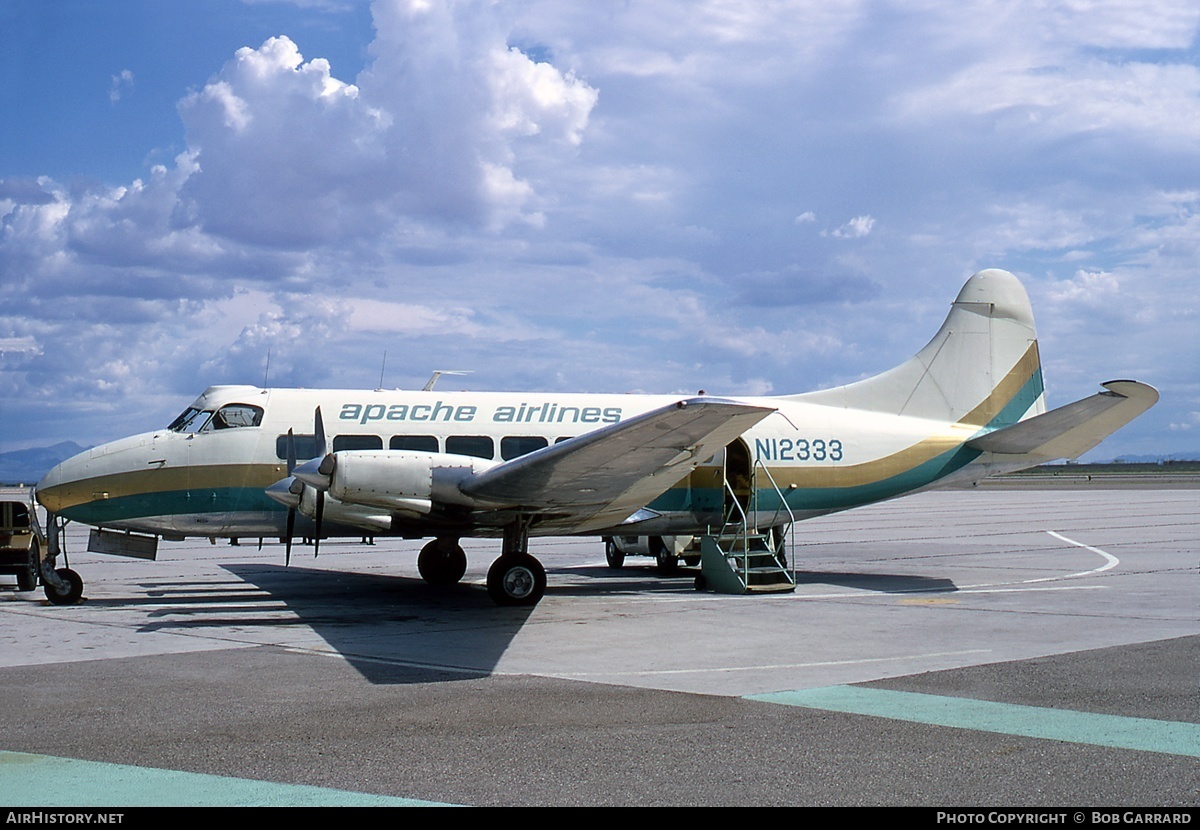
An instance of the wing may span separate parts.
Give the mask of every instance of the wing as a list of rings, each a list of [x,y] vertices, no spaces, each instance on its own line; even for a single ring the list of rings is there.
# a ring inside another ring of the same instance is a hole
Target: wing
[[[459,484],[460,491],[478,504],[577,519],[580,531],[617,524],[659,495],[775,409],[716,398],[692,398],[657,409],[474,474]]]
[[[1128,380],[1117,380],[1102,384],[1106,391],[1036,416],[968,441],[966,446],[992,453],[1030,455],[1046,459],[1066,458],[1073,459],[1100,443],[1103,439],[1151,407],[1160,398],[1157,390],[1146,384]]]

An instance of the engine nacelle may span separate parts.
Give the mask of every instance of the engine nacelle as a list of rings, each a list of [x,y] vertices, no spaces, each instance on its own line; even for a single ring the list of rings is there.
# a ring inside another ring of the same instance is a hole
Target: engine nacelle
[[[329,488],[329,493],[343,503],[368,505],[394,510],[423,514],[430,513],[435,502],[469,506],[473,503],[459,492],[458,484],[475,473],[495,465],[493,461],[468,456],[400,450],[360,450],[335,453]]]

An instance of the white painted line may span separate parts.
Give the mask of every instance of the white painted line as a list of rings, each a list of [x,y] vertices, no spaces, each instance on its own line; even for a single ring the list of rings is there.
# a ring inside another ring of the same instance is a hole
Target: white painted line
[[[550,672],[545,675],[566,678],[607,677],[634,677],[743,672],[838,666],[849,666],[945,657],[956,657],[991,653],[992,649],[971,649],[969,650],[886,656],[882,657],[846,660],[823,661],[747,666],[729,666],[682,669],[587,672]]]
[[[1119,563],[1119,559],[1106,551],[1100,549],[1077,541],[1063,535],[1055,531],[1048,530],[1046,533],[1053,537],[1073,546],[1082,548],[1097,554],[1105,558],[1106,564],[1098,568],[1076,574],[1073,574],[1062,578],[1070,578],[1078,576],[1084,576],[1105,571],[1117,566]]]

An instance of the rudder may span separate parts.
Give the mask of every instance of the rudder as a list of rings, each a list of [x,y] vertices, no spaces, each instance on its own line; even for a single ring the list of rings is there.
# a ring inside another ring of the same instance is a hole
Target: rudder
[[[1042,376],[1033,314],[1026,291],[1014,274],[998,269],[985,269],[973,275],[960,291],[937,335],[911,359],[880,375],[841,387],[798,395],[791,398],[819,404],[999,428],[1045,411]]]

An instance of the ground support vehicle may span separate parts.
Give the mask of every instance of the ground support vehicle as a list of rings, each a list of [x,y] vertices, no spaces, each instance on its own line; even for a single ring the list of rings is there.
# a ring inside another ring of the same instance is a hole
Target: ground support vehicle
[[[41,581],[47,598],[54,604],[65,605],[77,603],[82,595],[83,583],[78,574],[69,568],[54,569],[55,558],[38,518],[32,487],[20,486],[0,487],[0,574],[16,575],[18,591],[33,591]]]

